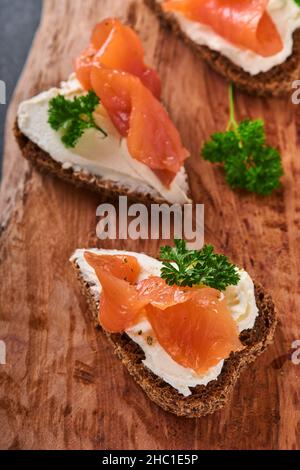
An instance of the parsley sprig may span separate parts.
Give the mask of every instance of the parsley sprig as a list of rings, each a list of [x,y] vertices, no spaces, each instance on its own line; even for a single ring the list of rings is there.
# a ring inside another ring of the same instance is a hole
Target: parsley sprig
[[[93,113],[99,103],[99,99],[93,91],[89,91],[87,94],[70,100],[66,99],[63,95],[59,95],[51,100],[49,104],[48,115],[48,122],[53,129],[57,131],[61,131],[62,135],[61,139],[66,147],[74,147],[87,128],[97,128],[106,138],[107,134],[102,128],[98,127],[94,120]]]
[[[239,274],[235,265],[231,263],[225,255],[214,253],[214,247],[211,245],[206,245],[200,250],[191,250],[187,249],[185,241],[176,239],[175,242],[175,248],[168,246],[161,247],[160,252],[160,257],[163,262],[163,266],[161,270],[161,277],[165,280],[168,285],[186,286],[205,285],[216,289],[222,291],[229,285],[236,285],[240,278]]]
[[[280,186],[280,178],[283,174],[281,159],[278,150],[266,144],[266,140],[264,123],[261,119],[253,120],[247,120],[237,123],[235,116],[234,107],[233,87],[230,84],[229,91],[230,115],[226,132],[218,132],[213,134],[210,141],[206,142],[203,147],[202,152],[204,159],[214,163],[223,163],[227,182],[233,189],[240,188],[266,196],[271,194],[274,190]]]

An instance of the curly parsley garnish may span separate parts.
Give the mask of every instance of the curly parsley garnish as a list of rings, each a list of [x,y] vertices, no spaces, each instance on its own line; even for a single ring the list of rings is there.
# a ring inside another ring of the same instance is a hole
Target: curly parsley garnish
[[[88,94],[69,100],[62,95],[53,98],[49,103],[48,116],[48,122],[53,129],[57,131],[61,131],[62,135],[61,139],[66,147],[74,147],[87,128],[97,128],[107,138],[107,133],[96,124],[93,115],[93,113],[99,103],[99,99],[93,91],[89,91]]]
[[[214,163],[218,162],[224,165],[227,183],[234,189],[239,188],[265,196],[270,195],[274,190],[280,186],[280,178],[283,174],[283,170],[280,155],[277,149],[267,145],[266,142],[264,123],[261,119],[255,120],[244,120],[238,124],[235,117],[234,106],[233,88],[230,84],[229,92],[230,116],[226,132],[218,132],[213,134],[210,141],[206,142],[203,147],[202,152],[204,159]]]
[[[222,291],[229,285],[236,285],[239,281],[240,277],[235,265],[230,262],[227,257],[221,254],[215,254],[213,245],[206,245],[200,250],[191,250],[187,249],[186,244],[184,240],[175,240],[175,248],[168,246],[161,247],[160,254],[160,258],[163,262],[163,266],[161,270],[161,277],[165,280],[168,285],[186,286],[205,285],[216,289]]]

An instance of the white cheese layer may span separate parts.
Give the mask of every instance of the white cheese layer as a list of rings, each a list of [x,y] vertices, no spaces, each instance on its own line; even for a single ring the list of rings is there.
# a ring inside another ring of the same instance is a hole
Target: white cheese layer
[[[211,381],[217,379],[222,369],[224,361],[220,361],[217,365],[213,367],[204,375],[199,375],[193,370],[182,366],[173,360],[170,355],[166,352],[158,342],[152,329],[150,323],[146,320],[144,320],[126,331],[129,337],[140,346],[146,356],[143,362],[146,367],[173,387],[184,396],[191,395],[190,387],[194,387],[197,385],[206,385]],[[229,286],[224,293],[230,312],[237,323],[240,332],[244,330],[253,328],[258,312],[255,300],[254,287],[253,282],[248,273],[243,270],[239,270],[241,279],[237,286]],[[135,256],[138,260],[142,269],[139,279],[140,280],[153,276],[160,276],[161,262],[144,254],[139,253],[115,250],[93,249],[77,249],[71,258],[71,261],[75,261],[79,267],[83,277],[89,284],[93,295],[98,301],[101,291],[101,285],[94,270],[87,262],[84,257],[84,252],[89,251],[98,254],[126,254]]]
[[[81,95],[83,91],[77,79],[72,75],[68,81],[62,83],[61,88],[53,88],[21,103],[18,112],[18,125],[23,134],[45,151],[55,160],[61,163],[65,169],[72,168],[77,172],[81,172],[102,177],[106,180],[116,182],[132,191],[155,196],[162,196],[167,202],[183,204],[189,202],[187,177],[183,166],[169,188],[165,187],[150,168],[131,157],[128,151],[126,139],[122,138],[112,123],[104,108],[100,104],[95,114],[95,120],[100,127],[105,130],[108,135],[106,138],[98,129],[87,129],[74,149],[66,148],[62,142],[60,134],[52,129],[48,122],[48,109],[50,100],[60,94],[70,98]]]
[[[242,49],[220,36],[210,27],[195,21],[191,21],[182,14],[178,12],[169,13],[175,17],[184,33],[194,42],[199,45],[208,47],[212,50],[220,52],[224,56],[231,60],[233,63],[252,75],[255,75],[261,72],[266,72],[275,66],[283,63],[292,54],[293,44],[293,32],[300,27],[300,7],[296,4],[294,0],[270,0],[267,9],[282,39],[283,45],[283,49],[278,53],[269,57],[264,57],[250,50]],[[159,0],[162,4],[165,0]]]

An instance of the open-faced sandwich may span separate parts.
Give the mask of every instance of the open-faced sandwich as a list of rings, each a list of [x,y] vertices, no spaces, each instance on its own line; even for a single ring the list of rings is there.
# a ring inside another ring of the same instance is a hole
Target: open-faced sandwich
[[[244,90],[261,95],[281,96],[290,92],[292,81],[299,78],[300,66],[300,4],[299,0],[144,0],[157,14],[164,25],[170,26],[199,56],[205,60],[218,72]]]
[[[141,253],[100,249],[77,249],[71,259],[95,321],[104,330],[114,347],[115,352],[133,377],[151,399],[164,409],[180,416],[197,417],[214,412],[225,404],[242,369],[262,353],[273,338],[276,322],[275,309],[271,298],[259,284],[254,284],[247,272],[230,263],[224,255],[215,254],[212,245],[206,245],[200,250],[188,250],[184,242],[176,239],[176,248],[162,247],[160,261]]]
[[[160,101],[161,83],[157,73],[144,63],[144,53],[140,40],[133,30],[116,19],[107,19],[97,25],[92,32],[90,44],[75,61],[75,73],[58,88],[53,88],[21,103],[19,107],[15,133],[23,154],[28,160],[40,169],[50,172],[77,185],[84,186],[110,196],[117,195],[127,195],[136,200],[175,203],[185,203],[189,201],[189,192],[184,163],[189,154],[183,146],[178,132]]]

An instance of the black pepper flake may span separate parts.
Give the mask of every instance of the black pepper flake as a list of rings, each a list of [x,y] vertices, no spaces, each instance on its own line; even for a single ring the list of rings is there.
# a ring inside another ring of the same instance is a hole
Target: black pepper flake
[[[151,345],[153,344],[153,338],[151,336],[147,336],[147,340],[146,338],[148,345],[152,346]]]

